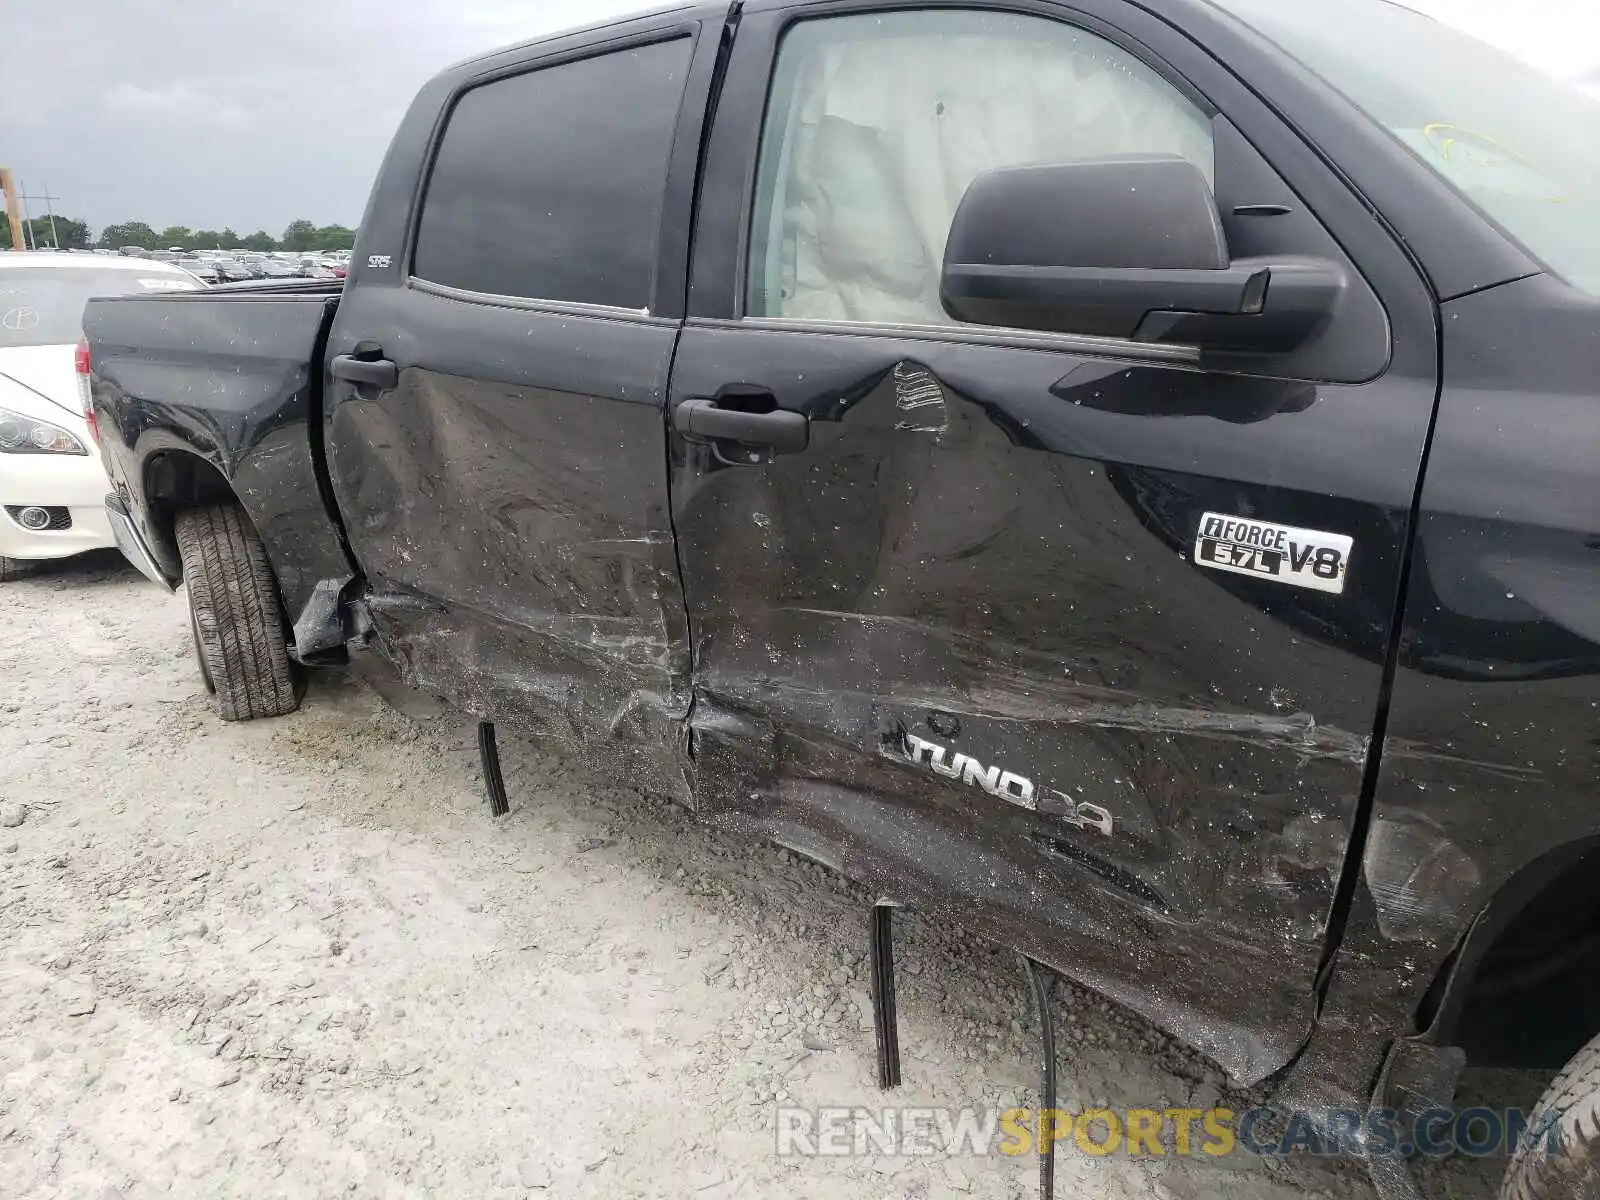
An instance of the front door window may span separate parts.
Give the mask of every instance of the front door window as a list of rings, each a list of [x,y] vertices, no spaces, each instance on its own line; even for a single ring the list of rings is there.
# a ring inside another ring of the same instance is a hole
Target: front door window
[[[760,155],[747,311],[752,316],[924,324],[950,323],[939,301],[939,280],[945,240],[957,206],[973,178],[991,169],[1125,155],[1175,154],[1193,161],[1212,179],[1214,160],[1208,119],[1196,106],[1141,61],[1105,39],[1057,21],[1011,13],[940,9],[855,15],[802,22],[784,36]]]

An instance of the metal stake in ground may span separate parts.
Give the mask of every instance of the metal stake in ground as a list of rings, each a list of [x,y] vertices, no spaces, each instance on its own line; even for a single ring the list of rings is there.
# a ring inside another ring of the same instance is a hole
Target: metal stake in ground
[[[509,803],[503,780],[494,724],[488,721],[480,721],[477,726],[478,744],[482,769],[489,802],[491,815],[497,818],[509,814]]]
[[[1023,960],[1040,1025],[1042,1058],[1041,1069],[1041,1102],[1036,1124],[1041,1137],[1038,1146],[1041,1200],[1053,1200],[1053,1139],[1046,1134],[1046,1121],[1051,1122],[1049,1129],[1054,1130],[1054,1113],[1057,1107],[1056,1055],[1050,997],[1051,976],[1046,967],[1024,954]]]
[[[894,905],[881,901],[874,905],[871,922],[871,973],[880,1088],[886,1090],[896,1087],[901,1083],[901,1074],[895,993],[892,935],[892,919]]]

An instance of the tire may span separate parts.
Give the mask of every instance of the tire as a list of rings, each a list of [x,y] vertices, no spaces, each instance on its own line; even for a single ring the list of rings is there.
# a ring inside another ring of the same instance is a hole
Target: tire
[[[1575,1054],[1542,1095],[1528,1121],[1529,1134],[1540,1129],[1543,1121],[1551,1120],[1551,1130],[1559,1135],[1554,1148],[1548,1148],[1547,1141],[1530,1136],[1522,1139],[1513,1156],[1500,1190],[1501,1200],[1597,1200],[1600,1196],[1600,1034]]]
[[[0,582],[10,581],[21,578],[30,573],[30,564],[23,560],[0,556]]]
[[[198,657],[218,715],[227,722],[286,715],[298,707],[301,695],[293,665],[288,658],[284,622],[275,579],[260,541],[241,509],[231,504],[182,511],[176,519],[176,538],[181,557]]]

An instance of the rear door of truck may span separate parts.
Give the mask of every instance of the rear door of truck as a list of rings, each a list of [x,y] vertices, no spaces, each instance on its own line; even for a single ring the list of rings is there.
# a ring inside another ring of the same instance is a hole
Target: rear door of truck
[[[1250,1081],[1281,1067],[1301,1045],[1315,1013],[1315,980],[1364,789],[1419,472],[1437,392],[1435,304],[1418,270],[1359,198],[1238,74],[1283,72],[1260,47],[1222,64],[1199,39],[1126,0],[915,6],[831,0],[754,0],[744,7],[708,144],[686,323],[671,382],[674,516],[696,649],[694,730],[703,806],[727,822],[795,846],[928,911],[946,913],[1134,1006]],[[1309,255],[1340,264],[1351,284],[1326,335],[1265,371],[1207,370],[1176,347],[952,322],[940,307],[939,272],[951,216],[969,181],[992,168],[1126,155],[1180,155],[1206,174],[1233,257]],[[1250,538],[1287,528],[1305,571],[1261,571]]]
[[[596,746],[612,757],[639,748],[635,769],[672,793],[686,794],[677,750],[679,721],[688,708],[687,637],[668,515],[663,413],[670,362],[682,321],[689,217],[701,121],[725,9],[661,15],[493,56],[446,75],[419,98],[395,142],[363,229],[363,245],[330,340],[326,429],[330,471],[353,549],[371,588],[368,602],[379,635],[420,684],[451,696],[472,712]]]

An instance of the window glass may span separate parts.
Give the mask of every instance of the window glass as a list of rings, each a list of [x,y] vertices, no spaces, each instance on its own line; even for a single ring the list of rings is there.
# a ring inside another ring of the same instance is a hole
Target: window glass
[[[1379,0],[1303,0],[1289,5],[1277,0],[1220,0],[1222,5],[1253,24],[1341,92],[1544,263],[1576,285],[1600,295],[1600,100],[1421,13]],[[1519,20],[1515,9],[1506,9],[1505,22]]]
[[[990,169],[1128,154],[1179,154],[1215,177],[1209,120],[1146,65],[1105,40],[1060,22],[1010,13],[942,9],[875,13],[814,20],[796,25],[782,40],[762,142],[752,234],[747,312],[756,316],[907,323],[950,323],[939,300],[939,276],[948,228],[968,183]]]
[[[649,304],[668,159],[691,48],[690,40],[683,38],[544,68],[480,86],[463,95],[451,114],[432,169],[420,221],[413,274],[431,282],[483,293],[643,309]]]
[[[156,292],[198,290],[205,285],[187,272],[152,263],[147,269],[106,269],[64,264],[13,266],[0,262],[0,349],[27,346],[74,344],[83,336],[83,311],[89,298]]]

